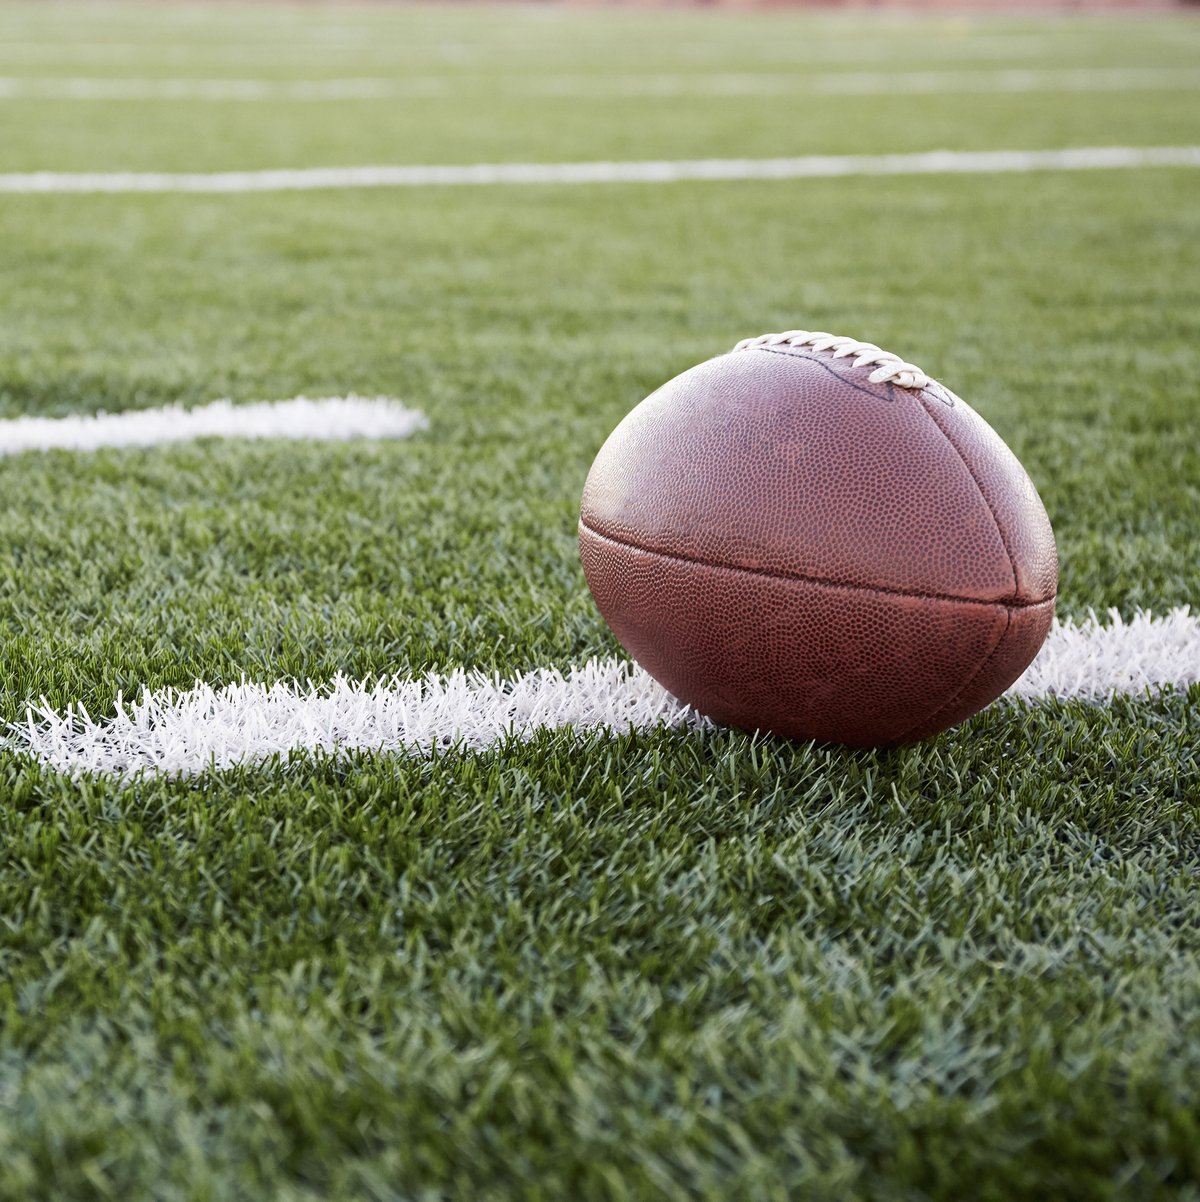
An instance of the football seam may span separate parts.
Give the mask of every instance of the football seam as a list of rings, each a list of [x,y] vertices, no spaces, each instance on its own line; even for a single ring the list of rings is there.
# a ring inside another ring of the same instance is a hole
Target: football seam
[[[927,387],[916,393],[922,409],[934,424],[942,436],[955,452],[972,481],[991,519],[1006,556],[1013,582],[1013,595],[1018,595],[1021,590],[1020,579],[1012,549],[996,512],[973,469],[957,444],[928,407],[928,402],[943,403],[927,395]],[[840,382],[878,401],[896,402],[895,389],[890,382],[886,385],[888,394],[885,398],[837,372],[817,354],[766,346],[754,349],[793,358],[803,358],[821,367]],[[957,599],[945,595],[912,593],[907,595],[937,597],[944,599]],[[1037,603],[1014,601],[1015,605],[1029,605]],[[885,592],[903,592],[903,590],[881,590]]]
[[[753,349],[792,359],[803,359],[820,367],[838,381],[878,402],[896,404],[895,387],[891,382],[874,387],[886,387],[888,395],[884,396],[848,378],[835,370],[816,353],[790,351],[766,346]]]
[[[931,713],[924,716],[912,724],[896,737],[895,742],[903,742],[911,737],[913,732],[925,725],[938,722],[939,716],[952,707],[980,677],[995,658],[1004,644],[1012,627],[1012,608],[1023,608],[1005,606],[1005,625],[993,647],[976,669],[946,701]],[[1048,604],[1052,602],[1042,602],[1037,604]]]
[[[991,519],[1005,553],[1013,580],[1013,594],[1019,595],[1021,587],[1015,559],[997,514],[966,457],[950,435],[927,407],[922,389],[921,400],[921,409],[933,423],[947,443],[953,449],[976,488]]]
[[[726,564],[666,551],[608,535],[594,528],[581,518],[579,528],[599,539],[625,549],[721,571],[737,572],[777,581],[791,581],[827,588],[927,600],[951,602],[1011,610],[1033,608],[1053,603],[1054,598],[1027,602],[1014,599],[983,599],[879,585],[865,585],[791,573],[784,573],[732,564]]]

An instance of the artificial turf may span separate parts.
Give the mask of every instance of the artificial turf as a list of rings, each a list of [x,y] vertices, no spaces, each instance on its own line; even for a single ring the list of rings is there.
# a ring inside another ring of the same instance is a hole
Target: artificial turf
[[[0,1198],[1200,1198],[1199,689],[1153,699],[997,707],[927,745],[860,753],[726,732],[541,737],[479,753],[291,759],[184,781],[70,779],[0,750]],[[1062,614],[1186,605],[1200,594],[1200,460],[1192,441],[1200,373],[1200,212],[1195,171],[1165,170],[641,186],[487,188],[211,197],[6,196],[0,199],[0,415],[94,412],[172,403],[347,393],[390,394],[428,414],[430,430],[401,443],[199,445],[0,459],[0,719],[17,720],[37,697],[103,714],[142,686],[480,668],[506,675],[616,650],[588,597],[574,550],[577,497],[592,454],[621,415],[663,379],[747,335],[798,326],[866,337],[916,362],[970,400],[1017,451],[1039,487],[1059,536]],[[648,73],[1183,66],[1194,59],[1200,27],[1183,17],[1114,21],[822,18],[516,9],[11,8],[0,10],[9,75],[443,78],[443,99],[308,103],[4,101],[0,170],[223,169],[367,162],[462,162],[1200,142],[1193,90],[984,95],[489,98],[487,76],[639,78]]]

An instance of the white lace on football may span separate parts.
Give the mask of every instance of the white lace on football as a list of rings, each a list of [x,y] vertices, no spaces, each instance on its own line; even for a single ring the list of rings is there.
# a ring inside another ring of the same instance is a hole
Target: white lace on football
[[[834,358],[853,358],[853,367],[876,366],[868,378],[873,383],[889,382],[906,389],[921,390],[930,383],[930,378],[919,368],[872,344],[819,332],[798,331],[794,330],[740,340],[735,347],[735,351],[764,347],[785,345],[810,348],[822,352],[832,352]]]

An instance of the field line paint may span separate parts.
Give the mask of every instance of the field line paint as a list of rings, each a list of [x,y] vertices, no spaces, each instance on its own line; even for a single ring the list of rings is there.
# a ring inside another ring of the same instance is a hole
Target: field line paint
[[[0,43],[0,61],[23,65],[47,63],[58,69],[65,63],[143,66],[148,60],[160,68],[168,64],[245,63],[261,69],[264,62],[319,67],[340,60],[353,70],[368,62],[386,68],[408,63],[427,68],[431,60],[455,68],[471,67],[494,68],[499,60],[516,68],[529,65],[529,49],[523,44],[518,49],[526,58],[512,61],[513,46],[495,44],[494,38],[474,43],[457,42],[436,48],[419,44],[380,43],[378,32],[363,28],[361,37],[273,36],[207,43],[167,42],[160,39],[116,42],[6,40]],[[996,31],[974,30],[970,37],[920,37],[919,53],[925,61],[1012,60],[1062,58],[1064,44],[1078,51],[1078,30],[1047,36],[1012,35]],[[894,38],[883,36],[864,41],[859,28],[849,25],[838,31],[827,29],[823,38],[807,40],[804,51],[814,63],[895,63],[898,51]],[[723,43],[706,52],[705,46],[676,46],[683,60],[699,64],[722,59],[727,51]],[[790,62],[795,53],[786,47],[773,53],[773,61]],[[596,56],[584,53],[577,58],[589,66]],[[756,48],[760,56],[765,52],[761,40]]]
[[[238,405],[226,399],[190,409],[179,406],[57,418],[27,416],[0,421],[0,457],[32,451],[54,450],[90,451],[102,448],[143,447],[207,438],[276,439],[337,441],[360,438],[379,439],[403,438],[428,425],[424,416],[387,397],[366,398],[351,394],[345,397],[312,399],[300,396],[289,400]]]
[[[1009,93],[1186,90],[1200,88],[1200,70],[1191,69],[1117,68],[1069,68],[1060,70],[1010,69],[990,71],[935,71],[903,73],[851,73],[822,75],[814,90],[827,94],[868,95]]]
[[[1107,626],[1094,615],[1079,623],[1056,621],[1042,649],[1024,674],[1009,688],[1007,696],[1031,701],[1050,696],[1098,701],[1115,694],[1139,694],[1167,687],[1185,688],[1200,681],[1200,616],[1192,615],[1187,607],[1180,607],[1159,618],[1141,610],[1128,622],[1123,621],[1117,609],[1109,610]]]
[[[566,672],[544,667],[509,680],[461,671],[426,678],[355,681],[339,676],[326,685],[240,683],[216,688],[200,683],[190,690],[148,690],[134,703],[119,700],[113,716],[96,721],[80,705],[59,713],[44,702],[30,711],[25,722],[10,726],[8,745],[66,773],[130,775],[140,770],[184,776],[304,750],[336,754],[356,749],[413,754],[459,745],[480,749],[510,738],[529,739],[542,730],[572,727],[576,732],[706,726],[706,721],[675,700],[639,668],[619,660],[594,660]],[[1141,612],[1126,624],[1114,610],[1106,626],[1093,617],[1077,624],[1057,622],[1037,659],[1008,695],[1025,700],[1059,697],[1101,701],[1115,693],[1136,694],[1200,681],[1200,620],[1182,607],[1159,619]]]
[[[498,95],[546,95],[597,100],[659,97],[850,96],[948,94],[1102,92],[1192,90],[1200,88],[1200,70],[1189,68],[1103,68],[1048,70],[1017,68],[990,71],[844,72],[805,74],[794,72],[732,72],[526,78],[515,88],[498,85]]]
[[[277,102],[441,98],[458,95],[477,98],[563,97],[595,100],[641,98],[807,95],[885,95],[1192,90],[1200,88],[1200,70],[1188,68],[1068,68],[1057,70],[1014,68],[988,71],[842,72],[807,74],[796,72],[704,72],[661,74],[651,73],[497,76],[408,75],[396,78],[362,77],[315,79],[0,77],[0,100]]]
[[[550,163],[540,164],[518,163],[451,166],[370,166],[180,174],[162,173],[71,173],[43,172],[0,175],[0,193],[234,193],[401,187],[559,184],[652,183],[953,174],[982,174],[1200,166],[1200,146],[1176,147],[1104,147],[1017,151],[934,151],[912,154],[779,158]]]
[[[440,80],[391,81],[386,79],[354,78],[319,80],[211,79],[131,79],[2,77],[0,81],[0,100],[148,101],[152,100],[221,101],[299,101],[384,99],[404,96],[445,95],[447,90]]]

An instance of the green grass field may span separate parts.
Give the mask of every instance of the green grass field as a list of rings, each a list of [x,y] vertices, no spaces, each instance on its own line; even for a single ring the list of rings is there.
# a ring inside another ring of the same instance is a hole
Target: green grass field
[[[63,776],[10,746],[0,757],[0,1199],[182,1199],[1200,1199],[1200,687],[1105,703],[1000,704],[932,742],[893,751],[851,751],[730,732],[550,733],[473,753],[304,755],[187,779]],[[356,393],[392,395],[429,416],[429,430],[399,442],[236,442],[0,457],[0,720],[18,722],[38,699],[103,715],[142,688],[485,668],[505,676],[619,651],[592,605],[575,553],[577,501],[590,460],[616,421],[659,382],[749,335],[799,326],[868,338],[920,364],[971,401],[1018,453],[1041,491],[1059,539],[1061,613],[1161,611],[1200,600],[1200,174],[1191,168],[753,182],[392,189],[244,195],[0,195],[0,418]],[[1041,19],[493,8],[15,6],[0,8],[0,171],[167,171],[1200,144],[1199,24],[1194,17]],[[352,80],[384,81],[397,96],[364,100],[67,99],[21,93],[57,80]],[[1034,89],[889,92],[890,74],[1030,71]],[[1105,71],[1176,72],[1181,85],[1106,87]],[[871,74],[877,94],[837,94],[830,75]],[[1080,73],[1071,91],[1037,86],[1061,66]]]

